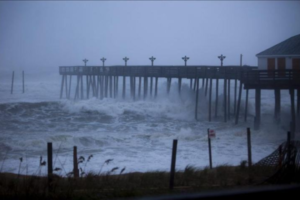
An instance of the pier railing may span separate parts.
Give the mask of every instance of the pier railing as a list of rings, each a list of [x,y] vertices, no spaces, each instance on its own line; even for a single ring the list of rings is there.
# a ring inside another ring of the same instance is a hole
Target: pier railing
[[[256,88],[258,87],[264,89],[272,89],[276,88],[281,89],[291,89],[295,87],[296,88],[300,86],[300,70],[253,70],[249,71],[243,71],[241,79],[244,84],[246,89]]]

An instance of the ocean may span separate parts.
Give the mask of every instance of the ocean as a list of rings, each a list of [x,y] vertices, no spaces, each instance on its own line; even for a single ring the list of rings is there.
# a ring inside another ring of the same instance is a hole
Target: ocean
[[[72,100],[59,99],[61,78],[58,72],[58,67],[49,72],[30,71],[25,73],[25,94],[22,93],[22,70],[15,71],[14,91],[11,95],[11,81],[12,71],[7,69],[0,74],[0,172],[7,172],[31,175],[47,175],[47,167],[40,165],[41,161],[47,161],[47,142],[53,142],[53,167],[60,169],[54,172],[65,177],[72,170],[73,160],[73,146],[77,146],[79,156],[86,158],[79,166],[83,172],[103,173],[110,172],[111,168],[119,167],[114,173],[119,173],[121,169],[125,168],[124,173],[135,172],[160,171],[170,171],[172,140],[178,139],[176,170],[183,170],[187,165],[202,168],[209,166],[207,129],[213,129],[217,135],[212,140],[213,166],[222,165],[239,165],[243,160],[247,160],[247,138],[246,131],[247,127],[251,127],[252,147],[252,158],[254,163],[271,153],[286,139],[290,117],[290,103],[288,91],[281,91],[282,99],[281,123],[274,123],[274,91],[262,90],[262,122],[260,130],[253,130],[254,112],[254,91],[249,91],[248,120],[244,123],[245,97],[245,90],[241,106],[240,123],[235,126],[233,114],[227,123],[223,122],[222,94],[219,95],[219,104],[218,117],[213,117],[211,122],[208,122],[208,98],[204,94],[204,90],[200,89],[199,98],[198,121],[194,120],[195,98],[195,92],[189,88],[189,80],[183,80],[182,91],[179,96],[177,89],[177,80],[172,81],[170,95],[166,91],[166,79],[159,79],[158,94],[157,98],[138,99],[134,101],[129,98],[129,83],[127,86],[126,99],[122,99],[121,94],[115,99],[107,98],[101,100],[94,97],[89,99],[74,101],[74,90],[71,94]],[[232,81],[231,103],[232,113],[233,113],[233,83]],[[107,159],[113,159],[108,164]],[[75,85],[73,77],[73,90]],[[213,89],[213,101],[215,96]],[[221,79],[220,84],[224,84]]]

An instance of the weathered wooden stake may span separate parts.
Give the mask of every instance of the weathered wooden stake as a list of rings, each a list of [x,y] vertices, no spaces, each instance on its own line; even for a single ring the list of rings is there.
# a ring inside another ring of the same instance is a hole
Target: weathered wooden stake
[[[299,116],[300,114],[300,89],[297,89],[297,116]]]
[[[208,143],[209,157],[209,162],[210,168],[211,170],[213,166],[212,165],[212,160],[211,145],[211,140],[209,134],[210,129],[207,129]]]
[[[252,158],[251,143],[251,133],[250,128],[247,128],[247,142],[248,156],[248,166],[251,167],[252,165]]]
[[[79,176],[78,162],[77,151],[77,146],[74,146],[73,149],[73,168],[74,178],[78,178]]]
[[[23,93],[25,93],[25,80],[24,71],[22,71],[22,84],[23,82],[22,87],[23,85],[22,89],[23,87]]]
[[[283,155],[282,154],[282,145],[280,145],[279,148],[278,154],[279,152],[278,161],[278,168],[281,168],[282,164]]]
[[[53,168],[53,155],[52,157],[53,152],[52,148],[52,144],[53,143],[49,142],[47,144],[47,162],[48,166],[47,164],[48,168],[48,188],[51,189],[52,182]]]
[[[172,156],[171,162],[170,177],[170,181],[169,186],[170,190],[172,190],[174,186],[175,169],[176,164],[176,160],[177,146],[177,139],[174,139],[173,141]]]
[[[288,167],[290,166],[291,162],[291,132],[289,132],[291,131],[287,132],[287,153]]]

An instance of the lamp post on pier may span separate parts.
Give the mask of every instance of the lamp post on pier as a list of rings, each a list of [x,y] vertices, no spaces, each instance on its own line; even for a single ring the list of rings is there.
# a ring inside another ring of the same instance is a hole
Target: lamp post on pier
[[[127,61],[130,59],[126,57],[122,59],[125,61],[125,66],[127,66]]]
[[[152,56],[153,57],[148,58],[151,60],[152,67],[154,63],[154,61],[156,58]]]
[[[189,60],[189,57],[186,56],[181,58],[184,60],[185,64],[186,67],[187,65],[187,60]]]
[[[104,58],[99,59],[102,61],[103,65],[103,67],[104,67],[106,59],[107,58],[102,57]]]
[[[227,56],[223,56],[222,54],[219,56],[218,57],[221,61],[221,66],[223,66],[223,61],[226,57]]]
[[[83,61],[85,64],[86,67],[86,63],[89,61],[86,59],[85,59]]]

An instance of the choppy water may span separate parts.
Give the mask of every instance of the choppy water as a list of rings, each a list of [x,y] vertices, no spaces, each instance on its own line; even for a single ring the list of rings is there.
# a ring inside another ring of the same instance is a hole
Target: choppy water
[[[234,125],[233,116],[227,123],[223,123],[222,110],[222,95],[220,95],[219,118],[213,118],[213,122],[208,122],[207,107],[207,101],[202,90],[200,92],[199,120],[195,122],[194,117],[195,94],[189,87],[188,79],[183,85],[181,95],[177,94],[176,80],[172,84],[171,94],[166,95],[166,80],[161,79],[159,83],[159,93],[157,99],[150,98],[146,100],[116,99],[107,98],[102,100],[94,98],[79,101],[69,100],[59,100],[60,78],[55,72],[51,76],[31,74],[26,82],[26,92],[22,95],[20,78],[16,77],[14,94],[10,94],[10,74],[0,76],[0,162],[1,172],[10,172],[26,174],[46,174],[46,167],[39,167],[40,155],[46,160],[46,152],[47,142],[52,142],[54,147],[54,167],[63,168],[58,173],[64,175],[72,170],[72,149],[76,144],[79,156],[87,157],[93,155],[90,161],[82,163],[80,167],[86,171],[107,171],[115,167],[126,168],[125,172],[159,170],[169,170],[170,165],[172,140],[178,139],[177,169],[182,170],[188,165],[193,165],[197,167],[204,167],[208,165],[207,128],[214,129],[217,136],[212,142],[213,165],[228,164],[236,165],[247,159],[246,138],[246,127],[252,127],[253,121],[254,94],[250,93],[248,122],[243,122],[243,105],[241,110],[240,125]],[[257,161],[273,151],[284,140],[288,125],[289,109],[288,92],[283,91],[282,123],[276,125],[273,121],[274,93],[265,90],[262,94],[262,128],[258,131],[252,131],[253,161]],[[114,159],[109,165],[102,165],[108,159]],[[22,157],[23,163],[18,159]]]

